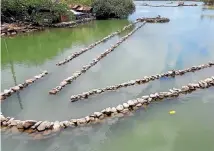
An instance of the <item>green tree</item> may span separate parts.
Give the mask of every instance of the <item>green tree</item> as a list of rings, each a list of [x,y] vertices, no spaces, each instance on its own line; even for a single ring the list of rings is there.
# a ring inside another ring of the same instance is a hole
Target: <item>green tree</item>
[[[203,2],[207,5],[214,5],[214,0],[203,0]]]
[[[1,12],[2,21],[9,22],[13,22],[19,20],[19,21],[23,21],[30,22],[38,24],[43,24],[45,18],[46,18],[52,22],[56,22],[59,18],[61,14],[66,14],[68,13],[68,9],[66,4],[62,3],[52,2],[52,0],[2,0],[1,3],[2,5],[1,10],[2,14]]]
[[[92,3],[93,11],[98,19],[116,18],[124,18],[128,17],[128,15],[134,12],[135,8],[135,6],[132,0],[94,0],[93,5]]]

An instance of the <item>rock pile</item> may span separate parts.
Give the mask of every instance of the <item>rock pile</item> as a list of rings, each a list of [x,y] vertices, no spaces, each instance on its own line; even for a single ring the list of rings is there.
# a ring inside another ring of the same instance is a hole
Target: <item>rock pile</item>
[[[97,64],[100,60],[107,56],[107,55],[115,50],[115,48],[116,48],[124,41],[140,28],[144,25],[145,25],[145,22],[142,23],[144,24],[142,24],[133,30],[125,36],[114,45],[112,46],[100,55],[98,56],[94,59],[88,64],[82,67],[83,68],[79,71],[76,71],[72,76],[65,79],[61,82],[59,86],[56,87],[49,91],[49,94],[55,94],[62,90],[66,85],[71,83],[72,82],[77,78],[88,70],[93,66]]]
[[[90,18],[86,18],[79,20],[67,22],[63,22],[54,24],[51,24],[50,27],[59,28],[68,27],[73,28],[71,27],[75,27],[81,24],[87,23],[96,19],[93,17]]]
[[[41,74],[37,75],[30,79],[27,79],[24,83],[20,84],[17,85],[8,89],[5,89],[1,94],[1,100],[3,100],[10,96],[14,93],[18,91],[22,90],[28,86],[33,83],[37,80],[42,78],[43,77],[47,74],[49,73],[47,71],[43,71]]]
[[[126,26],[125,26],[120,30],[110,34],[102,39],[94,43],[93,43],[87,47],[82,49],[81,51],[75,52],[62,61],[59,62],[55,65],[59,66],[63,65],[69,62],[80,55],[88,51],[89,50],[90,50],[99,44],[103,42],[105,42],[109,39],[115,36],[116,35],[117,35],[129,28],[136,24],[138,22],[135,22],[130,24]]]
[[[189,83],[188,85],[184,86],[183,85],[180,89],[174,88],[173,88],[166,92],[159,92],[148,95],[143,96],[140,98],[129,100],[126,102],[115,107],[109,107],[99,112],[95,112],[92,114],[82,118],[78,119],[72,119],[67,121],[63,121],[59,122],[60,121],[51,122],[47,121],[25,120],[26,121],[17,120],[13,118],[9,117],[5,117],[5,116],[1,114],[0,116],[1,124],[1,130],[4,131],[11,132],[15,131],[24,132],[28,133],[35,138],[47,136],[53,133],[59,132],[61,130],[68,128],[73,128],[79,126],[85,126],[89,124],[94,124],[99,122],[102,120],[107,118],[122,117],[127,114],[132,112],[142,107],[146,106],[152,102],[168,98],[173,98],[177,97],[182,94],[185,94],[190,93],[199,89],[203,89],[208,88],[212,86],[214,86],[214,76],[211,77],[203,80],[202,80],[197,83]]]
[[[10,24],[5,23],[1,25],[1,36],[8,36],[15,35],[19,33],[26,33],[36,31],[45,29],[42,27],[38,27],[27,24],[14,23]]]
[[[160,16],[152,18],[138,18],[137,21],[141,21],[142,22],[146,21],[148,23],[165,23],[171,21],[167,18],[164,18]]]
[[[184,4],[184,2],[180,2],[176,5],[152,5],[145,3],[144,2],[141,6],[155,7],[174,7],[187,6],[199,6],[195,3],[196,4]],[[173,4],[171,3],[166,3],[169,4]]]
[[[200,65],[198,66],[193,66],[193,67],[182,70],[178,70],[176,71],[174,70],[166,72],[167,73],[158,74],[150,76],[146,76],[142,79],[140,79],[130,80],[130,81],[115,85],[111,86],[108,86],[104,88],[94,89],[87,92],[84,92],[80,94],[74,95],[72,95],[70,99],[71,99],[72,102],[75,102],[82,99],[86,99],[90,96],[97,94],[99,94],[103,93],[107,91],[113,91],[117,90],[121,88],[135,85],[139,85],[147,83],[156,79],[159,79],[165,77],[173,77],[177,76],[182,75],[189,72],[194,72],[205,68],[212,67],[214,64],[214,62],[208,62],[210,63]]]

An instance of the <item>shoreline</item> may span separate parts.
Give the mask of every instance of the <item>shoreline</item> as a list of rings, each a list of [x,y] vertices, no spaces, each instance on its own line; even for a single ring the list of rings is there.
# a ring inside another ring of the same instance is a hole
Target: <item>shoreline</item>
[[[37,26],[33,25],[30,23],[19,23],[15,22],[11,23],[5,23],[1,24],[1,37],[9,37],[31,32],[42,31],[49,28],[73,28],[78,26],[82,24],[85,24],[94,20],[96,20],[96,18],[92,17],[90,18],[86,18],[79,20],[72,21],[68,22],[62,22],[48,25],[44,26]]]

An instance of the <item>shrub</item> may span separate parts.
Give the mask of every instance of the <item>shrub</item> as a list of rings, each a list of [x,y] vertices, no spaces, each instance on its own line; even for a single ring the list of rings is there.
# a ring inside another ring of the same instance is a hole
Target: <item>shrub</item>
[[[214,5],[214,0],[201,0],[207,5]]]
[[[18,20],[21,21],[31,22],[37,24],[42,24],[44,23],[44,19],[48,19],[51,22],[56,22],[59,18],[61,14],[66,14],[68,13],[68,9],[66,4],[54,2],[51,1],[53,0],[2,0],[1,15],[3,23],[4,22],[13,22]]]
[[[99,19],[116,18],[124,18],[128,17],[128,15],[134,12],[135,8],[135,6],[132,0],[94,0],[94,1],[92,5],[93,9],[93,14],[94,12],[98,20]]]
[[[80,5],[91,6],[93,1],[95,0],[60,0],[61,2],[69,4],[76,4]]]

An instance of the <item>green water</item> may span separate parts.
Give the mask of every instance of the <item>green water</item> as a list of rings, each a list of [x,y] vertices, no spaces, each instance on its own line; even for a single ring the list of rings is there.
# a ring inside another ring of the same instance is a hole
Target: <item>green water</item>
[[[114,106],[127,100],[158,91],[164,91],[174,87],[178,87],[214,75],[214,68],[205,69],[198,72],[187,74],[181,77],[177,77],[173,79],[162,79],[143,85],[121,89],[116,92],[110,92],[95,96],[90,98],[86,101],[81,101],[74,103],[70,103],[69,99],[71,95],[95,88],[103,87],[132,79],[141,78],[146,75],[156,74],[162,72],[172,69],[181,69],[208,62],[214,60],[214,18],[209,16],[214,16],[214,10],[210,9],[205,9],[201,6],[196,7],[162,8],[153,8],[140,6],[140,2],[136,2],[137,7],[135,13],[130,16],[128,20],[119,20],[97,21],[76,28],[68,29],[50,29],[45,31],[1,39],[1,88],[4,89],[11,87],[39,73],[43,70],[49,70],[49,75],[33,84],[18,94],[14,94],[1,104],[1,110],[5,116],[11,116],[21,119],[50,120],[66,120],[72,118],[78,118],[110,106]],[[1,147],[3,151],[106,151],[110,150],[115,151],[143,150],[150,151],[214,151],[214,122],[213,118],[214,110],[214,88],[198,91],[186,96],[182,96],[176,99],[168,100],[150,105],[146,110],[140,110],[131,116],[120,120],[116,119],[106,120],[102,124],[68,130],[64,131],[57,136],[42,141],[34,140],[22,134],[20,135],[2,134],[1,141]],[[141,28],[105,58],[55,96],[48,95],[48,91],[59,84],[63,80],[89,62],[117,41],[121,36],[125,35],[128,31],[101,44],[65,65],[59,67],[54,64],[60,61],[73,52],[78,51],[82,48],[125,26],[139,17],[146,16],[150,17],[159,15],[170,18],[171,22],[164,24],[147,24]],[[167,114],[171,110],[175,110],[177,114],[173,115]],[[148,2],[154,4],[165,4],[165,2]]]

